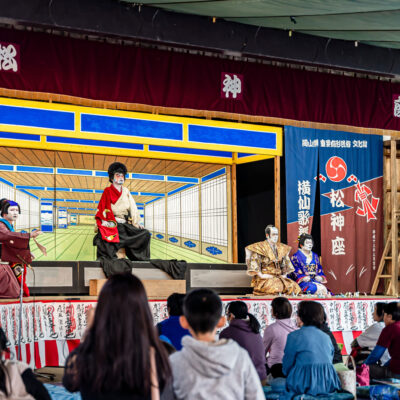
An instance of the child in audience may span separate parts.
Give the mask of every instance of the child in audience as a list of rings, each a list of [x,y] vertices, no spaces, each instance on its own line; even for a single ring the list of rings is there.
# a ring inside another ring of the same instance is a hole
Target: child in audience
[[[182,328],[179,321],[180,316],[183,315],[183,302],[185,295],[177,293],[174,293],[168,297],[167,302],[167,307],[169,318],[157,324],[158,334],[163,336],[169,339],[171,343],[175,348],[178,352],[182,348],[181,341],[183,337],[190,334],[188,330]]]
[[[0,328],[0,395],[0,399],[20,399],[51,400],[50,396],[43,384],[37,380],[32,371],[27,365],[19,361],[4,360],[3,357],[4,353],[8,351],[7,346],[7,338],[2,328]]]
[[[298,307],[298,324],[301,328],[289,334],[284,352],[283,363],[283,373],[287,376],[286,381],[286,390],[289,392],[288,397],[299,394],[306,394],[314,396],[328,394],[340,389],[341,385],[337,374],[333,366],[332,362],[334,351],[332,343],[328,335],[323,332],[320,329],[324,321],[324,311],[322,305],[315,301],[301,301]]]
[[[263,385],[265,385],[267,376],[266,372],[263,341],[260,332],[260,324],[254,315],[248,312],[247,304],[242,301],[233,301],[228,304],[226,308],[226,313],[229,326],[222,331],[219,336],[220,339],[233,339],[243,348],[247,350]]]
[[[384,305],[384,320],[385,326],[380,335],[376,345],[364,363],[369,365],[371,379],[380,379],[395,378],[400,379],[400,303],[396,302],[392,302]],[[378,360],[379,362],[387,349],[391,359],[384,365],[377,365]]]
[[[117,400],[141,400],[160,399],[169,399],[173,399],[172,384],[172,376],[167,354],[157,335],[145,290],[141,281],[132,274],[116,274],[111,277],[102,288],[98,300],[93,322],[80,346],[70,354],[67,360],[63,379],[63,383],[68,391],[80,391],[83,400]]]
[[[291,320],[292,312],[292,306],[286,297],[277,297],[271,303],[272,311],[272,315],[275,319],[277,321],[266,327],[263,338],[264,346],[264,354],[269,353],[267,357],[267,364],[269,372],[273,378],[282,377],[284,376],[282,372],[282,360],[288,334],[297,329],[295,322]]]
[[[374,307],[373,316],[373,320],[376,322],[369,327],[356,339],[351,343],[352,351],[352,355],[357,363],[360,363],[366,359],[369,355],[376,345],[379,337],[381,333],[385,326],[383,319],[384,315],[384,306],[387,304],[382,302],[377,302]],[[386,351],[382,357],[381,361],[383,365],[390,359],[388,352]]]
[[[192,336],[185,336],[182,340],[183,349],[171,355],[170,360],[173,373],[173,385],[175,394],[178,400],[208,399],[213,400],[261,400],[265,399],[258,375],[247,351],[239,346],[235,341],[223,339],[216,341],[216,330],[225,325],[226,320],[222,313],[222,302],[214,291],[206,289],[199,289],[191,292],[185,297],[183,309],[184,315],[180,317],[182,327],[189,330]]]

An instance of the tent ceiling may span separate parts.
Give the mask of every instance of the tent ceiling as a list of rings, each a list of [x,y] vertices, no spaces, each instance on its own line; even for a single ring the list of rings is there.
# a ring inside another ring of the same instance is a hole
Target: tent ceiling
[[[221,18],[231,21],[263,27],[273,28],[296,31],[317,36],[355,41],[382,47],[400,48],[400,4],[398,0],[363,0],[359,1],[345,0],[328,1],[324,0],[219,0],[141,0],[140,4],[159,7],[171,11]],[[129,3],[137,3],[136,0],[123,0]]]

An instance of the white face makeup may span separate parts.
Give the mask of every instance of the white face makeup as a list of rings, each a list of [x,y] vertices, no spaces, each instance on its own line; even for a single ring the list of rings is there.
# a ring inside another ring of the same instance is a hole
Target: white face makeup
[[[279,232],[277,228],[276,227],[272,227],[270,232],[269,241],[270,241],[275,244],[278,242],[279,236]]]
[[[6,214],[4,214],[4,218],[9,221],[12,222],[16,221],[19,215],[19,211],[18,206],[10,206],[8,209],[8,213]]]
[[[313,241],[310,239],[306,239],[304,242],[303,249],[307,251],[311,251],[313,247]]]
[[[115,173],[114,175],[113,182],[118,185],[123,185],[125,180],[124,174],[120,173]]]

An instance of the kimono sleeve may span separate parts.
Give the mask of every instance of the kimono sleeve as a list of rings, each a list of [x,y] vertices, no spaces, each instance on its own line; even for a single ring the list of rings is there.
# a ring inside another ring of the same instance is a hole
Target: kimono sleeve
[[[298,284],[304,281],[308,274],[305,273],[303,269],[303,265],[297,254],[294,254],[291,259],[291,261],[293,265],[295,270],[294,273],[296,277],[296,279],[295,279]]]
[[[256,275],[259,271],[260,273],[260,266],[258,258],[258,254],[246,248],[245,250],[246,256],[247,274],[251,276]]]
[[[140,223],[140,214],[135,201],[132,196],[130,192],[128,195],[129,196],[130,212],[132,220],[132,225],[138,227]]]
[[[116,220],[111,208],[111,199],[110,195],[109,188],[106,188],[103,193],[101,197],[95,217],[98,228],[101,235],[102,239],[108,242],[119,243],[119,238]],[[103,226],[102,221],[111,222],[110,226]]]
[[[320,263],[318,255],[315,253],[313,253],[313,255],[317,269],[317,275],[323,276],[325,277],[321,263]]]

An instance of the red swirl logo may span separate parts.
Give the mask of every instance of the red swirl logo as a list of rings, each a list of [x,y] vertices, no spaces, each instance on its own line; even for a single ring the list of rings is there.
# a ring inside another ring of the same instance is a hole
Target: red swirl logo
[[[342,158],[335,156],[329,159],[326,164],[326,173],[329,179],[334,182],[339,182],[346,178],[347,170],[347,166],[345,162]]]

